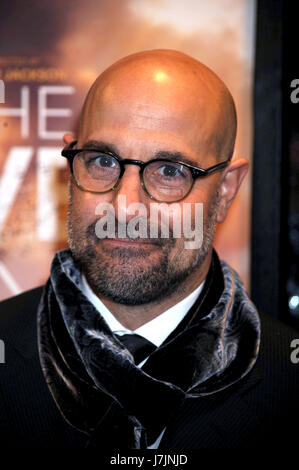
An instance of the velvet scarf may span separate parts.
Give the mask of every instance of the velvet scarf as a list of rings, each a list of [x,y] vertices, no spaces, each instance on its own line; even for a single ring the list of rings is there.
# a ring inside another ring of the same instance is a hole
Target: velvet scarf
[[[99,446],[107,449],[142,449],[152,444],[187,397],[201,397],[218,392],[242,379],[252,368],[258,355],[260,338],[260,324],[257,310],[249,298],[237,273],[222,260],[221,265],[224,281],[224,288],[216,305],[206,315],[193,315],[192,320],[181,332],[155,350],[141,369],[136,366],[132,355],[112,332],[100,314],[80,290],[81,274],[69,250],[57,252],[53,260],[50,277],[45,286],[38,310],[38,339],[40,362],[47,384],[59,409],[66,421],[87,436],[87,446]]]

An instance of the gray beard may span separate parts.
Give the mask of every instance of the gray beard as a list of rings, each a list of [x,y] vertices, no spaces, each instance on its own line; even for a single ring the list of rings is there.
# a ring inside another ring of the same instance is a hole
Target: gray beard
[[[91,224],[84,233],[80,228],[80,223],[72,218],[72,204],[70,199],[68,215],[68,238],[73,257],[85,275],[90,286],[96,295],[107,297],[117,303],[127,305],[140,305],[155,301],[170,295],[177,290],[179,286],[194,270],[202,265],[213,243],[219,199],[219,194],[217,193],[212,203],[204,225],[203,243],[199,250],[193,250],[193,255],[185,266],[184,255],[175,263],[170,261],[171,257],[171,249],[175,242],[176,238],[164,239],[159,239],[161,254],[158,262],[148,263],[146,269],[142,263],[144,259],[151,256],[151,252],[141,247],[137,248],[112,247],[108,249],[96,235],[95,230],[95,223]],[[102,243],[101,250],[97,250],[95,246]]]

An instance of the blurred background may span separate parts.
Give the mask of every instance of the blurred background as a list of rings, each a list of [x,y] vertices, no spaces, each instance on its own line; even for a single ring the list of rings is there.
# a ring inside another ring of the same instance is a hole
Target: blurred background
[[[119,58],[141,50],[160,48],[176,49],[191,55],[211,68],[221,77],[233,94],[238,111],[238,132],[235,154],[250,159],[251,169],[225,222],[218,227],[215,246],[220,256],[237,270],[257,305],[288,322],[295,322],[299,314],[299,280],[297,264],[299,255],[298,156],[299,146],[297,121],[299,106],[291,101],[290,81],[299,77],[284,57],[284,41],[292,42],[289,20],[295,12],[287,10],[280,0],[184,0],[64,0],[40,1],[2,0],[0,7],[0,77],[5,83],[5,102],[0,104],[0,300],[44,283],[47,279],[53,254],[67,245],[65,223],[68,197],[67,190],[66,160],[60,156],[63,133],[75,130],[79,112],[88,89],[96,77],[108,66]]]

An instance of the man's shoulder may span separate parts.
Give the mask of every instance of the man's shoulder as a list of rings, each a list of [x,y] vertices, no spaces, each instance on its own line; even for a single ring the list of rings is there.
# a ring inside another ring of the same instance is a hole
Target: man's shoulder
[[[292,358],[293,349],[292,345],[295,339],[299,338],[299,331],[292,326],[275,317],[263,312],[259,312],[261,324],[261,335],[259,352],[257,361],[257,365],[261,370],[263,378],[263,385],[265,388],[272,389],[275,393],[278,389],[287,391],[295,391],[299,392],[299,378],[298,369],[299,365],[293,363]],[[280,396],[277,392],[276,397]]]
[[[16,349],[20,351],[27,357],[34,354],[36,338],[36,327],[37,309],[43,290],[43,286],[39,286],[39,287],[32,289],[13,297],[4,300],[0,302],[0,339],[4,342],[6,352],[11,351]]]
[[[64,420],[57,407],[47,386],[39,360],[37,334],[37,311],[43,288],[41,286],[0,302],[0,337],[3,341],[5,346],[5,362],[0,364],[0,433],[1,443],[9,448],[42,448],[46,447],[61,448],[77,447],[81,445],[82,435],[73,428]]]
[[[36,287],[29,290],[23,292],[19,294],[0,301],[0,310],[1,312],[8,307],[10,307],[16,305],[18,306],[29,303],[40,297],[44,286],[42,285]]]
[[[251,404],[254,410],[261,418],[261,422],[265,421],[270,422],[276,418],[278,422],[283,419],[290,419],[292,415],[299,419],[299,408],[298,404],[299,384],[299,363],[295,363],[292,359],[293,348],[292,346],[293,340],[299,338],[299,331],[291,326],[268,314],[260,312],[261,326],[261,338],[259,354],[253,372],[260,379],[254,388],[248,387],[248,393],[245,393],[247,402]],[[250,386],[250,374],[248,374],[248,383]],[[244,383],[246,387],[247,378],[245,377]]]
[[[299,330],[292,326],[281,321],[281,320],[263,312],[259,312],[261,323],[261,353],[268,355],[270,361],[275,358],[278,362],[285,361],[286,359],[290,360],[290,355],[292,351],[292,347],[291,344],[293,340],[299,338]]]
[[[17,295],[1,301],[0,304],[0,328],[4,327],[14,321],[19,320],[23,313],[29,314],[33,312],[37,307],[43,290],[43,286],[39,286],[30,290],[29,290]]]

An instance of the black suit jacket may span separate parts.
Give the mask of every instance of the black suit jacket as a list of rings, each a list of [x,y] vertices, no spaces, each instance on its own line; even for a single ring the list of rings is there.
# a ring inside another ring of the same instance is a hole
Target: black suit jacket
[[[231,448],[266,448],[276,445],[280,448],[290,448],[298,442],[299,406],[299,364],[292,364],[290,357],[292,350],[290,346],[292,340],[299,337],[299,333],[267,315],[261,314],[262,330],[262,340],[258,359],[252,371],[238,383],[223,391],[207,397],[187,399],[177,412],[173,420],[167,428],[159,447],[159,451],[174,449]],[[39,448],[76,448],[85,446],[86,436],[69,425],[62,417],[48,389],[43,376],[38,358],[36,312],[42,289],[39,287],[2,302],[0,306],[0,337],[5,343],[5,363],[0,365],[0,441],[3,446],[14,448],[24,447]]]

